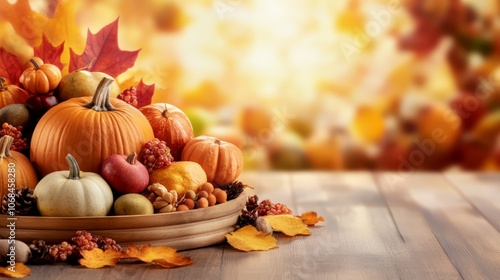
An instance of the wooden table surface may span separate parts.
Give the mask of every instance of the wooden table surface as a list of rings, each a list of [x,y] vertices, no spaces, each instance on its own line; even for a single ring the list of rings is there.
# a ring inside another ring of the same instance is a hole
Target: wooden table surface
[[[225,244],[181,252],[194,260],[193,265],[172,269],[164,269],[144,264],[121,264],[112,268],[90,269],[63,264],[32,266],[32,279],[143,279],[147,280],[154,279],[500,279],[500,174],[454,173],[378,173],[362,172],[340,173],[305,172],[287,173],[244,173],[240,180],[255,187],[255,191],[262,200],[266,198],[288,205],[296,215],[308,211],[317,211],[326,221],[311,229],[312,236],[293,238],[278,236],[278,248],[262,252],[240,252]]]

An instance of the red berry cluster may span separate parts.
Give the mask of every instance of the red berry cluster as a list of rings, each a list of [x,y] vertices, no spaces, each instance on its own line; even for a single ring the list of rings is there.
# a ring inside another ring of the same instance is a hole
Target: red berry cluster
[[[279,203],[274,204],[268,199],[267,199],[260,202],[257,208],[258,214],[258,216],[272,215],[291,214],[292,214],[292,212],[286,205]]]
[[[28,140],[27,138],[23,138],[22,135],[23,127],[21,126],[15,127],[7,123],[3,123],[2,125],[2,129],[0,131],[0,137],[6,135],[8,135],[14,138],[13,145],[9,148],[12,150],[16,151],[21,152],[28,149]]]
[[[137,91],[135,86],[133,86],[128,89],[126,89],[121,93],[117,96],[117,98],[122,100],[128,104],[129,104],[137,108],[138,104],[137,95]]]
[[[54,261],[61,261],[63,262],[73,255],[75,247],[72,245],[65,241],[60,244],[51,246],[49,250],[50,255],[56,260]]]
[[[116,243],[116,241],[110,238],[98,236],[94,236],[90,233],[84,230],[80,230],[75,232],[75,235],[71,238],[71,242],[64,241],[59,244],[54,245],[50,245],[48,251],[54,261],[64,262],[68,260],[76,260],[82,257],[80,251],[85,250],[91,250],[95,248],[99,248],[104,251],[109,249],[114,250],[118,252],[123,251],[120,245]]]
[[[154,170],[163,167],[169,166],[174,159],[170,153],[170,150],[165,141],[161,141],[156,138],[147,142],[143,147],[139,155],[141,161],[147,168],[150,173]]]

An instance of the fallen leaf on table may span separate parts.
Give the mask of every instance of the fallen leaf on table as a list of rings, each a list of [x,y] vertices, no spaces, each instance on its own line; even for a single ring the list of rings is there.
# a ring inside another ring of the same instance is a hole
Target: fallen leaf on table
[[[0,275],[3,275],[12,278],[23,278],[29,276],[31,272],[30,268],[25,265],[22,263],[17,263],[16,262],[14,270],[9,270],[10,266],[4,267],[0,267]]]
[[[290,215],[268,215],[263,217],[269,222],[273,230],[281,232],[287,236],[304,235],[309,235],[312,233],[307,229],[307,225],[303,223],[301,218]]]
[[[303,223],[307,225],[308,226],[313,226],[317,223],[321,221],[322,222],[324,222],[324,218],[322,216],[318,216],[316,212],[312,211],[308,211],[310,212],[303,213],[300,217]]]
[[[104,27],[94,35],[88,30],[87,35],[87,39],[85,48],[82,54],[78,55],[75,53],[73,49],[70,49],[70,60],[69,71],[71,72],[83,68],[89,71],[98,72],[103,72],[110,75],[115,78],[133,66],[140,50],[132,51],[124,51],[119,48],[118,43],[118,17],[115,21]]]
[[[176,249],[171,248],[166,246],[158,246],[154,247],[148,244],[144,245],[138,246],[132,245],[128,245],[123,257],[132,258],[136,258],[144,262],[149,263],[153,262],[163,267],[167,268],[184,266],[192,264],[192,260],[188,257],[181,254],[177,253]]]
[[[109,249],[104,251],[98,248],[94,248],[91,250],[81,250],[81,254],[83,258],[79,260],[80,264],[88,268],[101,268],[105,266],[115,266],[119,261],[122,257],[122,253]]]
[[[272,249],[277,247],[276,240],[272,235],[260,232],[253,226],[249,225],[244,227],[225,235],[228,242],[231,246],[239,250],[248,252],[249,251],[258,251],[256,250],[264,251]]]

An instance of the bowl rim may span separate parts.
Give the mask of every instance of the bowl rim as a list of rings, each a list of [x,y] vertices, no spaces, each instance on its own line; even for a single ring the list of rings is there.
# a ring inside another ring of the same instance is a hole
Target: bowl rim
[[[248,196],[244,191],[236,198],[226,202],[205,208],[197,209],[193,209],[188,211],[164,213],[133,215],[84,216],[74,217],[25,216],[11,216],[4,214],[0,214],[1,226],[8,224],[11,220],[15,219],[17,229],[55,229],[54,226],[61,230],[83,227],[90,229],[100,229],[104,226],[108,225],[110,229],[128,228],[151,227],[177,225],[189,223],[194,223],[199,221],[215,219],[230,215],[240,211],[244,208]]]

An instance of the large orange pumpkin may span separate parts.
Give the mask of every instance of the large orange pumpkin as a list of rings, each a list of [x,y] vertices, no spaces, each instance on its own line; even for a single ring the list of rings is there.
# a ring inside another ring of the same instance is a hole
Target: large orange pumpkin
[[[29,159],[21,153],[15,151],[11,151],[10,148],[14,139],[10,136],[7,135],[0,138],[0,183],[1,197],[8,193],[9,189],[13,186],[16,188],[26,187],[34,189],[38,182],[37,174]]]
[[[26,68],[21,75],[19,79],[20,81],[27,90],[33,94],[46,94],[54,90],[55,90],[62,78],[61,70],[56,66],[52,64],[44,64],[40,58],[35,57],[30,59],[28,64],[31,65]]]
[[[141,107],[140,110],[146,117],[150,123],[153,129],[155,137],[166,142],[167,146],[170,148],[170,152],[176,161],[180,160],[183,148],[194,136],[194,133],[192,125],[185,113],[175,106],[167,103],[155,103]]]
[[[182,161],[191,161],[199,163],[202,167],[207,175],[207,180],[216,186],[222,186],[230,183],[236,180],[241,173],[243,166],[243,156],[241,150],[233,144],[218,139],[214,137],[206,136],[198,136],[187,143],[182,153]]]
[[[19,87],[14,85],[5,85],[6,79],[2,77],[0,77],[0,109],[8,105],[13,104],[24,104],[27,99],[29,98],[29,94],[26,91]]]
[[[55,171],[64,170],[67,166],[65,159],[66,154],[72,154],[78,162],[82,171],[98,173],[102,161],[113,154],[129,154],[133,152],[139,153],[143,145],[149,140],[154,138],[152,128],[147,120],[138,109],[118,99],[109,97],[109,88],[113,80],[108,78],[103,78],[93,97],[85,97],[73,98],[61,103],[47,111],[39,121],[33,133],[31,143],[31,158],[37,171],[42,175]]]

